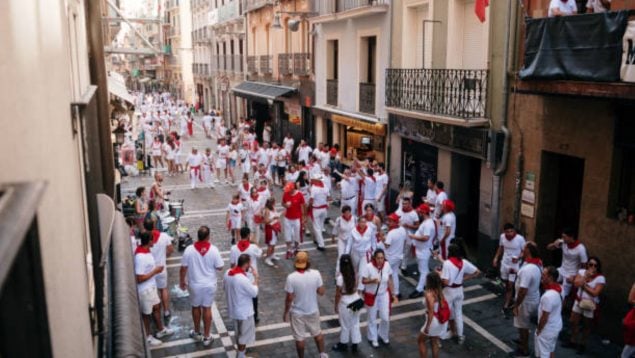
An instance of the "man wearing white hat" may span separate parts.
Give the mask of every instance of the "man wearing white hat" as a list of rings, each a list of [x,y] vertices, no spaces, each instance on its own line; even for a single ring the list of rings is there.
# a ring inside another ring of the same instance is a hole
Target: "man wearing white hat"
[[[317,174],[311,177],[311,186],[309,190],[310,197],[309,202],[311,209],[311,214],[313,223],[314,237],[318,246],[317,249],[323,252],[324,248],[324,241],[323,237],[324,223],[327,216],[328,204],[330,197],[329,189],[324,186],[322,174]]]

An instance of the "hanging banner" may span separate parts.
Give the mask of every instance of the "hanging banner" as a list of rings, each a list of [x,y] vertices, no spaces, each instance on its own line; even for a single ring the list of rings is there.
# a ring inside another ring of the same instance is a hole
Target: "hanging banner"
[[[296,125],[300,125],[302,124],[301,113],[301,107],[299,104],[288,101],[284,101],[284,109],[285,113],[287,113],[289,117],[289,122],[294,124]]]
[[[621,77],[622,81],[627,82],[635,82],[635,21],[629,21],[628,25],[623,38],[623,53],[622,60]]]

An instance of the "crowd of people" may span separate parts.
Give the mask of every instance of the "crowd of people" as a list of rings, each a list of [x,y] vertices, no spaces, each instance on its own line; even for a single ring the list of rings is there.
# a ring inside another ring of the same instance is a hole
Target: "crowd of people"
[[[254,342],[258,315],[259,261],[276,270],[281,259],[274,252],[279,239],[286,244],[285,260],[292,260],[295,270],[286,278],[283,321],[289,322],[299,357],[304,357],[305,337],[313,337],[322,358],[327,356],[320,325],[318,297],[326,294],[321,272],[312,268],[308,252],[299,248],[308,233],[321,252],[329,236],[337,245],[337,259],[335,263],[335,308],[341,327],[339,341],[331,350],[357,352],[362,339],[360,317],[362,308],[366,309],[367,328],[366,337],[373,349],[390,343],[390,315],[392,306],[402,299],[399,274],[416,262],[417,286],[407,295],[411,299],[421,298],[427,311],[418,338],[419,356],[439,356],[442,339],[455,339],[460,345],[465,342],[463,318],[464,282],[480,275],[479,269],[464,257],[462,246],[456,241],[456,206],[444,189],[444,183],[430,178],[426,195],[417,199],[407,183],[403,184],[394,205],[387,204],[388,176],[381,162],[354,160],[350,168],[342,165],[338,147],[320,144],[314,150],[303,139],[297,146],[289,134],[282,143],[272,142],[270,133],[258,141],[252,123],[246,120],[227,130],[220,112],[212,111],[201,120],[206,137],[216,141],[217,145],[201,154],[195,147],[187,157],[183,170],[189,174],[191,187],[212,187],[223,178],[234,193],[226,209],[225,221],[231,244],[229,266],[225,264],[207,226],[201,226],[196,233],[196,242],[184,249],[178,284],[189,293],[193,322],[190,337],[206,346],[211,344],[212,307],[218,290],[217,279],[220,274],[228,306],[228,317],[233,320],[238,357],[244,357],[248,345]],[[537,357],[553,357],[563,324],[563,314],[570,312],[570,338],[563,346],[583,353],[593,322],[597,317],[601,295],[606,283],[599,257],[590,256],[572,229],[564,229],[561,238],[548,245],[547,250],[562,250],[562,264],[558,268],[543,265],[535,242],[528,241],[510,224],[506,224],[499,240],[499,247],[492,261],[505,285],[503,314],[512,316],[519,335],[515,357],[529,356],[529,334],[534,330],[534,352]],[[152,214],[164,204],[163,175],[157,172],[148,196],[142,186],[137,191],[136,215],[130,222],[140,305],[149,345],[161,345],[161,338],[171,335],[169,300],[165,267],[166,257],[174,251],[171,238],[161,231],[160,217]],[[152,123],[144,122],[145,113],[141,114],[143,128],[161,143],[161,127],[179,150],[181,138],[191,137],[194,118],[185,105],[162,98],[148,106],[144,101],[141,108],[156,110]],[[179,134],[170,131],[173,111],[187,122]],[[157,155],[152,154],[155,167],[162,165],[162,156],[170,163],[163,145],[157,145]],[[329,206],[338,206],[340,214],[335,218],[328,218]],[[156,332],[151,335],[150,320],[155,322]],[[277,198],[275,187],[282,187],[282,195]],[[331,222],[332,231],[326,232],[326,220]],[[242,174],[240,183],[234,180],[237,173]],[[178,168],[178,159],[171,168]]]

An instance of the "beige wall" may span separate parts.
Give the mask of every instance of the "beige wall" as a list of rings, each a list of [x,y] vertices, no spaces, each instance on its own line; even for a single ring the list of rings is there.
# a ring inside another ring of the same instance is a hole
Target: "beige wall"
[[[63,4],[69,3],[69,9],[76,8],[77,19],[83,19],[82,3],[74,0],[59,1],[9,0],[0,2],[0,41],[2,48],[0,55],[0,106],[3,110],[0,128],[5,140],[0,141],[0,182],[45,180],[48,184],[38,211],[42,256],[53,354],[58,357],[91,357],[93,350],[89,317],[88,282],[86,267],[86,244],[79,146],[78,138],[72,136],[70,102],[82,95],[87,83],[87,51],[85,43],[85,24],[77,23],[78,51],[74,57],[76,72],[73,77],[71,73],[67,10]]]
[[[635,227],[623,224],[614,219],[607,217],[610,178],[613,150],[614,111],[610,101],[586,99],[570,99],[559,97],[546,97],[535,95],[514,95],[510,101],[510,108],[513,121],[510,128],[512,132],[512,145],[508,173],[504,179],[504,183],[501,222],[512,221],[515,171],[517,170],[516,159],[519,151],[520,127],[523,131],[525,164],[523,173],[532,172],[536,174],[536,197],[540,198],[541,178],[541,156],[543,150],[584,159],[584,171],[579,230],[579,237],[586,246],[590,255],[596,255],[602,260],[607,281],[606,294],[610,304],[603,306],[604,328],[615,334],[618,327],[609,320],[618,320],[630,288],[635,279],[632,260],[635,255]],[[536,237],[536,220],[521,216],[521,222],[527,233],[527,237],[533,241]],[[536,207],[540,210],[539,200]]]

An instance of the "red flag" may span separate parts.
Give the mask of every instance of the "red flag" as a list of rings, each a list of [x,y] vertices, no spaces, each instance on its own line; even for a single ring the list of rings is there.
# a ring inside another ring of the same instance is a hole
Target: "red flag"
[[[489,4],[489,0],[476,0],[474,10],[476,15],[482,23],[486,21],[486,16],[485,14],[486,10],[485,8],[490,5]]]

